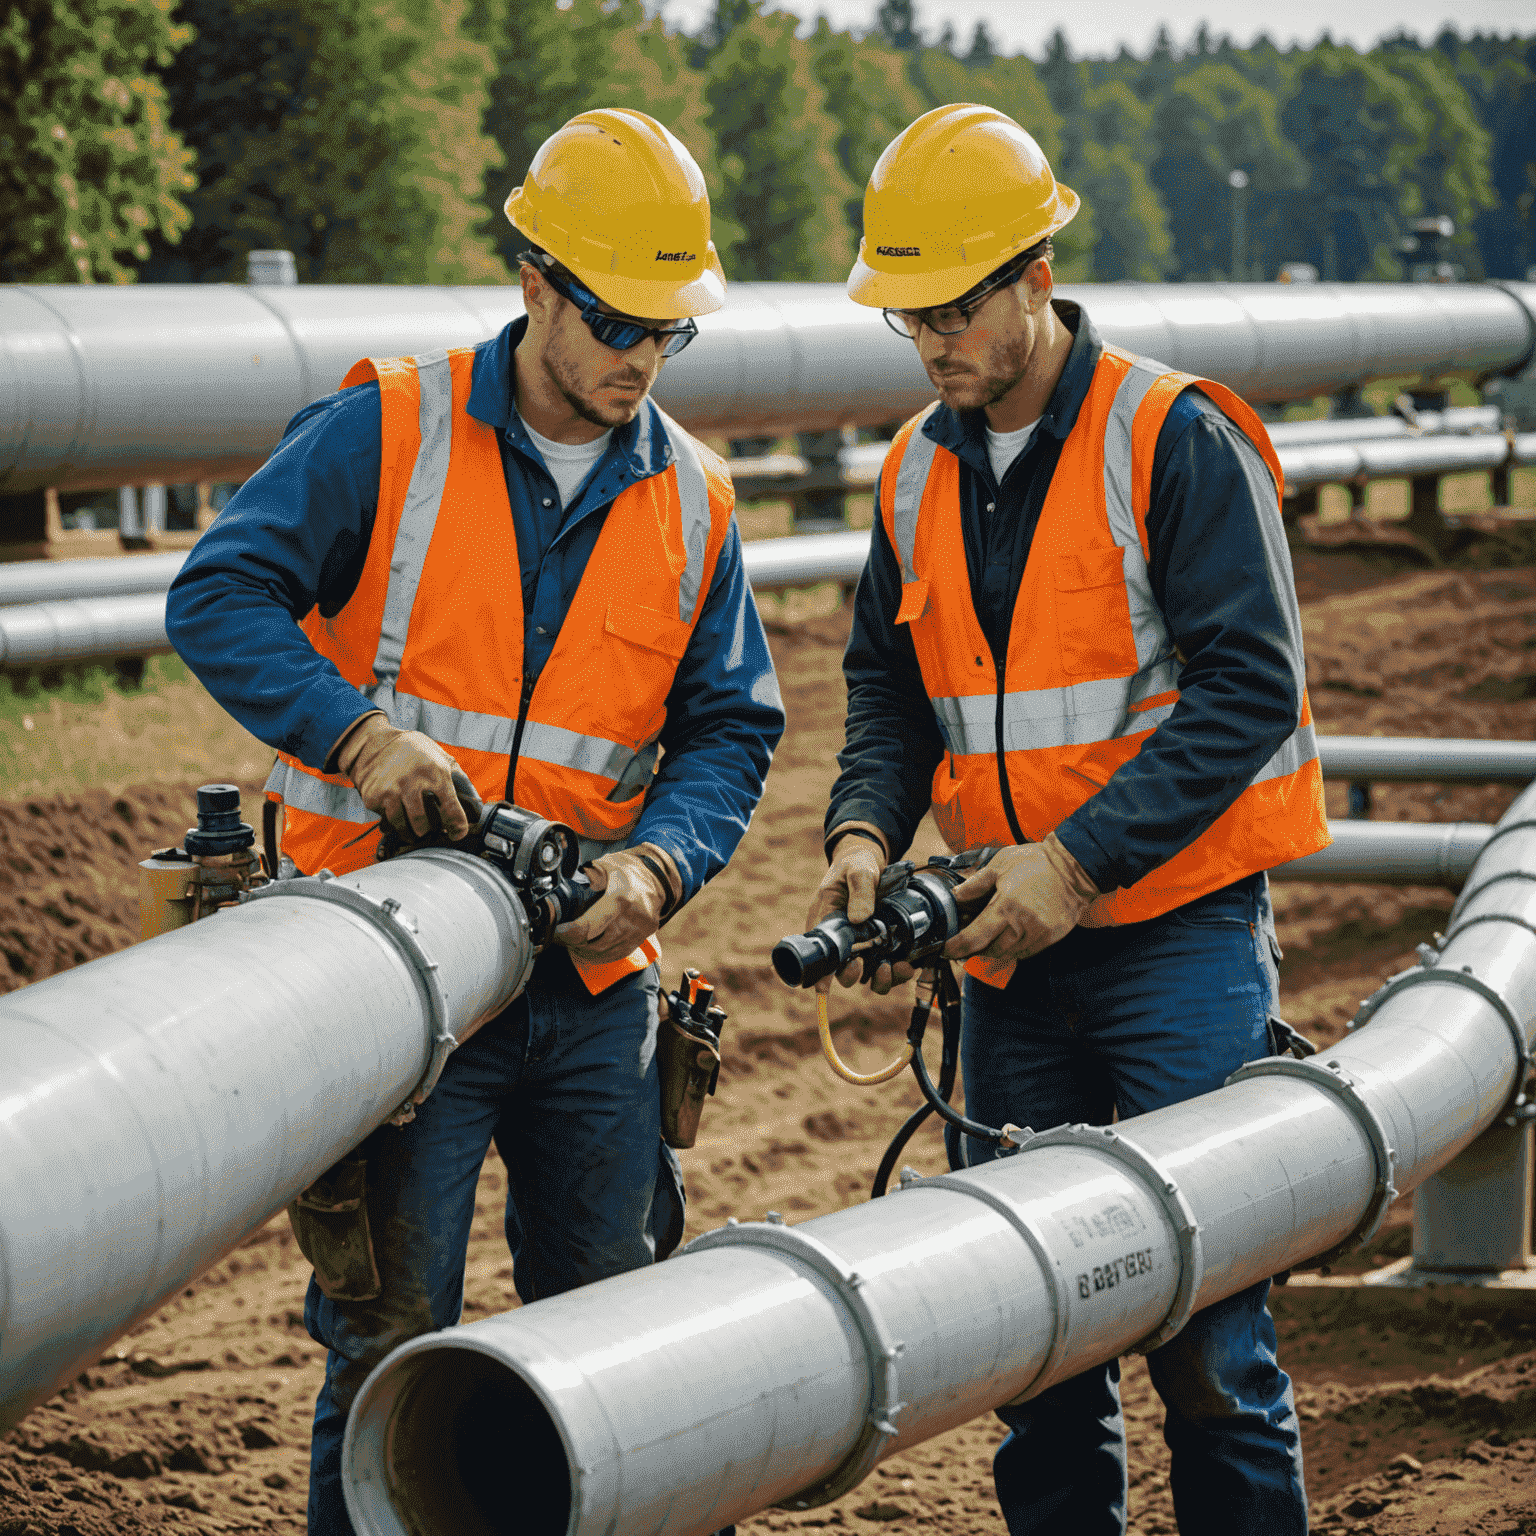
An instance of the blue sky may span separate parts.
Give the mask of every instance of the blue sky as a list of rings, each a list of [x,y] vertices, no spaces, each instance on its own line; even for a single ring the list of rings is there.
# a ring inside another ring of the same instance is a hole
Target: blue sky
[[[1429,40],[1449,20],[1462,32],[1536,33],[1536,0],[1356,0],[1344,7],[1335,0],[1291,0],[1272,11],[1246,0],[1201,0],[1197,3],[1174,3],[1170,0],[1100,0],[1095,4],[1063,5],[1057,0],[919,0],[920,27],[933,37],[949,19],[964,43],[982,19],[1005,52],[1022,51],[1038,57],[1052,31],[1060,25],[1077,55],[1114,55],[1122,43],[1144,56],[1160,22],[1167,25],[1176,42],[1185,43],[1203,19],[1215,34],[1229,33],[1241,46],[1265,30],[1281,46],[1294,42],[1311,45],[1326,28],[1336,40],[1367,48],[1384,36],[1404,28]],[[879,0],[779,0],[773,7],[811,18],[821,11],[838,27],[869,27]],[[712,0],[664,0],[662,10],[673,24],[695,31],[712,10]]]

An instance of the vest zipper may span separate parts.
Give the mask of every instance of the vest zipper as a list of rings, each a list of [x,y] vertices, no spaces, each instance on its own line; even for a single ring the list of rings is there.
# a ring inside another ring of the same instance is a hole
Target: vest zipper
[[[1006,679],[1006,660],[999,662],[995,656],[994,661],[997,666],[998,684],[995,723],[996,755],[1002,802],[1015,843],[1021,845],[1029,841],[1022,831],[1015,808],[1006,763],[1004,732],[1004,703]]]
[[[518,713],[509,758],[506,785],[506,799],[515,804],[514,783],[520,748],[532,695],[537,679],[525,674],[520,697]]]

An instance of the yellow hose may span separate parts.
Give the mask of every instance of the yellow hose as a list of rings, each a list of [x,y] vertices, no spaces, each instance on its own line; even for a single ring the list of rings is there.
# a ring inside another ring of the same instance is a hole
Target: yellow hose
[[[826,993],[817,991],[818,1032],[824,1056],[835,1073],[849,1083],[861,1086],[873,1086],[892,1079],[907,1067],[913,1057],[913,1046],[907,1042],[896,1060],[880,1071],[870,1074],[863,1074],[853,1071],[839,1057],[831,1035]]]

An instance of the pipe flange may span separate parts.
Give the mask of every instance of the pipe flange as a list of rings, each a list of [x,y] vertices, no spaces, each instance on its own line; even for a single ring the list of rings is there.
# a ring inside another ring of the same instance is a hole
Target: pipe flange
[[[899,1433],[895,1419],[905,1404],[900,1400],[897,1361],[906,1346],[892,1337],[863,1294],[864,1279],[829,1247],[800,1228],[770,1221],[766,1223],[737,1223],[702,1235],[689,1244],[685,1252],[744,1245],[769,1249],[793,1259],[827,1281],[854,1318],[866,1351],[872,1382],[871,1404],[858,1437],[847,1456],[826,1479],[779,1502],[780,1507],[802,1510],[830,1502],[855,1488],[872,1471],[887,1444]]]
[[[1181,1330],[1192,1314],[1203,1275],[1203,1252],[1200,1228],[1192,1206],[1175,1181],[1146,1152],[1114,1127],[1073,1124],[1050,1129],[1023,1141],[1024,1152],[1054,1145],[1086,1147],[1103,1153],[1126,1166],[1148,1186],[1159,1201],[1175,1232],[1180,1252],[1180,1277],[1173,1302],[1161,1325],[1127,1351],[1144,1354],[1165,1344]]]
[[[1361,1093],[1353,1077],[1335,1061],[1323,1063],[1313,1059],[1300,1060],[1288,1057],[1267,1057],[1244,1064],[1228,1077],[1224,1087],[1253,1077],[1276,1076],[1300,1078],[1340,1099],[1361,1127],[1372,1150],[1377,1173],[1371,1199],[1359,1223],[1343,1241],[1315,1258],[1324,1266],[1372,1239],[1397,1194],[1395,1186],[1395,1151],[1389,1144],[1383,1123]]]
[[[436,1085],[448,1057],[458,1042],[451,1029],[451,1013],[437,973],[438,967],[420,946],[416,921],[392,896],[377,900],[357,888],[343,883],[325,869],[318,874],[272,883],[241,894],[242,902],[282,896],[294,896],[327,901],[344,907],[363,917],[406,957],[428,1014],[430,1058],[423,1076],[401,1107],[389,1119],[389,1123],[402,1126],[413,1120],[416,1106],[422,1103]]]
[[[920,1180],[923,1189],[936,1187],[950,1189],[975,1199],[990,1207],[1021,1235],[1050,1282],[1053,1312],[1052,1340],[1046,1360],[1033,1378],[1006,1406],[1022,1402],[1040,1381],[1048,1379],[1065,1355],[1070,1308],[1070,1288],[1066,1275],[1053,1257],[1048,1244],[1035,1221],[990,1187],[963,1180],[950,1173]]]
[[[1495,1009],[1509,1033],[1517,1055],[1517,1067],[1511,1092],[1500,1113],[1507,1116],[1524,1102],[1524,1086],[1531,1069],[1531,1054],[1524,1029],[1503,997],[1489,985],[1475,976],[1467,966],[1457,971],[1437,964],[1401,973],[1393,977],[1361,1004],[1349,1027],[1351,1031],[1364,1027],[1388,999],[1411,987],[1430,982],[1451,984],[1471,990]]]

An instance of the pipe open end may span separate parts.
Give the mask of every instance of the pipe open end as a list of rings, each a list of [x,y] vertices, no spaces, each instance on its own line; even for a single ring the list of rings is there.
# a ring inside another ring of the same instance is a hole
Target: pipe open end
[[[348,1508],[359,1531],[381,1536],[434,1536],[447,1531],[459,1536],[565,1536],[571,1521],[572,1486],[565,1448],[553,1420],[531,1388],[508,1366],[475,1350],[437,1348],[404,1357],[382,1378],[371,1382],[353,1413],[344,1460]]]

